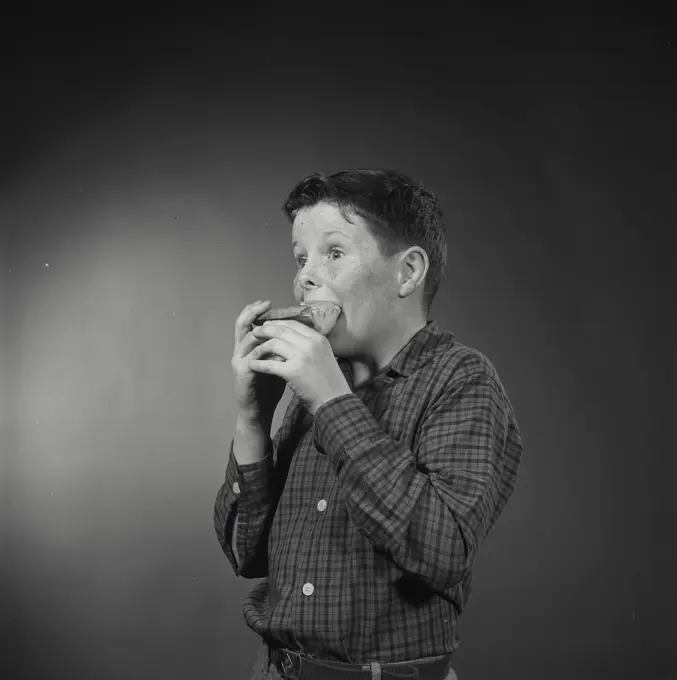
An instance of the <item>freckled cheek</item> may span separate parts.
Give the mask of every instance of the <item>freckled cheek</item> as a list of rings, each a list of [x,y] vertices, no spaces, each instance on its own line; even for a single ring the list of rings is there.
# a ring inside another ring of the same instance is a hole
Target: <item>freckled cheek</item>
[[[372,285],[376,284],[380,282],[380,273],[369,267],[364,267],[366,268],[361,269],[359,273],[363,283]]]

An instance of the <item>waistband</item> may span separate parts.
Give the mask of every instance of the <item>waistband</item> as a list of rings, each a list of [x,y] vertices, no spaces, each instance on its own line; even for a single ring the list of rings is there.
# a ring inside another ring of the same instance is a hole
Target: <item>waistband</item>
[[[451,667],[451,653],[431,659],[389,663],[372,662],[368,664],[355,664],[319,659],[284,648],[267,645],[270,661],[283,678],[291,680],[446,680]]]

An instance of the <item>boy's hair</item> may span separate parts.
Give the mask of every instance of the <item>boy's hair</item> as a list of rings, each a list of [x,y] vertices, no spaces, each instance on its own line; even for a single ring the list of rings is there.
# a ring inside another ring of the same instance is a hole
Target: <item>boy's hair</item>
[[[428,254],[429,268],[424,282],[423,309],[426,316],[438,289],[446,267],[447,251],[443,214],[436,195],[400,172],[380,169],[354,169],[327,175],[318,173],[307,176],[294,187],[282,206],[283,211],[291,223],[301,208],[311,207],[321,202],[331,203],[339,208],[344,219],[352,223],[351,213],[363,218],[377,243],[381,255],[389,258],[413,245],[421,247]]]

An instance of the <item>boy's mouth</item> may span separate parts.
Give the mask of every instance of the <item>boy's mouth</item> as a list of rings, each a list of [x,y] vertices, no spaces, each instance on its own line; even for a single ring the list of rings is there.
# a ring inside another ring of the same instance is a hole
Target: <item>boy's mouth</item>
[[[312,328],[323,335],[327,335],[336,324],[342,312],[341,308],[338,304],[327,301],[316,301],[305,303],[299,306],[295,306],[268,310],[254,320],[253,325],[262,325],[265,321],[286,319],[298,321]]]

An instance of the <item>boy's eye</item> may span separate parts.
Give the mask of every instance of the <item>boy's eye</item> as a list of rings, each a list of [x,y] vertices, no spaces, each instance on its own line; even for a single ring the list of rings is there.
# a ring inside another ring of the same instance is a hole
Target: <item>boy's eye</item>
[[[297,259],[297,267],[301,268],[303,265],[306,259],[306,258],[302,256]],[[330,250],[330,254],[336,253],[341,254],[342,254],[340,250],[334,248]],[[335,259],[337,258],[333,258],[331,259]]]

